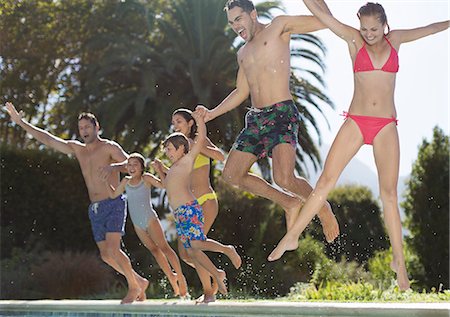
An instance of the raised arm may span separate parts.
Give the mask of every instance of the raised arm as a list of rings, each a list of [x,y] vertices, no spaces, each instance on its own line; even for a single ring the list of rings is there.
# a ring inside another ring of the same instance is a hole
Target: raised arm
[[[72,146],[79,142],[65,140],[53,135],[46,131],[42,129],[35,126],[23,119],[22,111],[19,113],[11,102],[7,102],[5,106],[6,110],[10,116],[11,120],[20,126],[28,133],[34,137],[38,141],[48,146],[66,154],[74,153],[74,148],[73,150]]]
[[[402,43],[410,42],[436,33],[444,31],[448,29],[450,25],[450,20],[435,23],[425,26],[417,28],[405,30],[395,30],[391,32],[391,37],[392,41],[397,42],[399,46]]]
[[[156,173],[157,173],[161,180],[161,182],[163,182],[169,169],[169,168],[162,163],[159,159],[155,159],[155,160],[151,162],[151,165],[154,169]]]
[[[197,106],[196,110],[202,111],[205,117],[204,118],[205,122],[210,121],[219,116],[237,107],[241,104],[249,97],[250,91],[246,76],[245,75],[244,71],[241,66],[238,71],[236,82],[236,88],[218,105],[214,109],[210,110],[203,106]]]
[[[204,113],[200,111],[195,111],[191,114],[196,122],[197,126],[197,134],[192,146],[188,154],[194,158],[200,153],[205,141],[206,141],[206,125],[204,121]]]
[[[305,4],[312,13],[327,27],[334,33],[347,42],[347,43],[352,44],[356,38],[360,39],[360,35],[359,31],[349,26],[342,23],[333,17],[326,4],[323,0],[303,0]]]

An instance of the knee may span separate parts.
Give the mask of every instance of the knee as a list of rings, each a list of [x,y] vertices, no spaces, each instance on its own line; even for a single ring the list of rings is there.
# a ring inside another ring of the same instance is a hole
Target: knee
[[[114,253],[112,249],[113,248],[107,248],[103,250],[102,250],[100,254],[101,258],[105,263],[109,263],[113,261],[114,259]]]
[[[183,262],[184,262],[189,265],[191,265],[192,260],[191,259],[187,251],[188,250],[183,247],[182,246],[183,250],[179,248],[179,256]]]
[[[190,242],[191,244],[191,248],[188,249],[192,252],[194,252],[200,249],[201,245],[202,242],[198,240],[192,240]]]
[[[394,204],[396,205],[398,201],[397,191],[396,188],[392,187],[393,188],[380,188],[380,196],[383,203],[384,204]]]
[[[296,184],[295,183],[294,179],[295,177],[296,176],[292,173],[288,173],[288,174],[274,171],[273,178],[274,182],[280,187],[285,189],[292,190],[291,188],[296,187],[292,185]]]
[[[335,185],[337,181],[337,178],[332,176],[328,174],[323,173],[318,180],[316,185],[315,187],[315,191],[330,191]]]
[[[149,245],[151,246],[146,245],[147,249],[153,254],[155,254],[159,250],[158,246],[154,245]]]
[[[237,175],[231,171],[230,170],[230,169],[225,166],[225,167],[222,174],[222,180],[228,184],[234,187],[239,188],[240,186],[239,177],[237,177]]]

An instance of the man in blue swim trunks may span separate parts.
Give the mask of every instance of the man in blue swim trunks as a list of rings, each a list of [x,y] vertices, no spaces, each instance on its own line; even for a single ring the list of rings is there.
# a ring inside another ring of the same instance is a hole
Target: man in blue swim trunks
[[[229,0],[225,7],[229,25],[245,42],[237,54],[239,69],[236,81],[236,88],[217,106],[211,110],[199,105],[197,109],[205,113],[205,121],[209,121],[237,107],[250,96],[253,108],[246,114],[246,125],[238,137],[227,159],[223,172],[224,180],[234,186],[271,200],[279,204],[285,210],[287,230],[291,227],[298,215],[302,202],[312,193],[312,186],[303,178],[296,176],[294,172],[299,122],[298,110],[292,99],[289,86],[290,72],[290,35],[316,31],[326,27],[314,16],[277,16],[268,24],[263,24],[258,21],[258,15],[251,0]],[[321,209],[318,214],[327,241],[332,242],[339,234],[339,226],[328,202]],[[285,190],[279,190],[256,175],[248,172],[257,159],[266,156],[272,157],[273,177],[276,184]]]
[[[124,232],[126,213],[126,204],[122,198],[110,199],[109,194],[100,175],[105,166],[115,163],[127,161],[127,155],[123,150],[120,145],[115,142],[99,137],[99,124],[95,116],[90,113],[81,113],[78,119],[78,127],[83,143],[75,140],[65,140],[51,134],[46,131],[35,126],[23,119],[22,113],[18,113],[13,104],[7,101],[6,109],[12,120],[40,142],[61,152],[75,155],[79,163],[88,191],[91,202],[89,209],[89,216],[95,240],[99,249],[102,260],[126,277],[129,289],[127,294],[120,303],[130,303],[136,300],[146,300],[145,291],[148,286],[148,281],[135,272],[128,257],[120,248],[121,238]],[[122,166],[119,164],[104,175],[113,186],[117,186],[119,182],[119,170]]]

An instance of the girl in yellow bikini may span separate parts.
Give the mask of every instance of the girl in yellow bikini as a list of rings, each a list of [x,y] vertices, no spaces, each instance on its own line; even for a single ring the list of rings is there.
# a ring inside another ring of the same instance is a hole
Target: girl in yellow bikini
[[[194,164],[194,169],[191,175],[191,190],[198,202],[202,207],[204,214],[204,233],[207,234],[211,228],[213,223],[217,216],[219,210],[217,196],[212,187],[210,181],[210,159],[221,161],[225,161],[224,153],[206,137],[206,141],[200,153],[197,157]],[[172,118],[172,124],[176,132],[181,132],[192,142],[195,137],[197,130],[197,126],[190,110],[181,108],[174,111]],[[217,285],[212,283],[210,274],[204,268],[196,268],[202,284],[204,294],[197,299],[197,303],[206,303],[215,301],[215,295],[217,292]],[[179,246],[179,254],[183,261],[192,266],[193,265],[184,248]]]

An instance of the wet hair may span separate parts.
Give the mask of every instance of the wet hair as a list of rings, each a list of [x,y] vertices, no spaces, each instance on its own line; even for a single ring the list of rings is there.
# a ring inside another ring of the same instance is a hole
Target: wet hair
[[[86,112],[81,112],[78,117],[78,121],[81,121],[83,119],[90,121],[94,126],[99,126],[98,120],[97,119],[94,114]]]
[[[184,147],[184,154],[187,154],[189,151],[189,142],[186,136],[180,132],[176,132],[171,134],[163,141],[163,146],[166,147],[170,142],[174,146],[177,151],[181,145],[185,146]]]
[[[172,115],[172,116],[177,115],[179,115],[183,117],[188,123],[192,120],[193,121],[193,125],[191,127],[188,135],[186,136],[189,138],[194,139],[197,132],[197,125],[192,115],[192,111],[188,109],[182,108],[175,110]]]
[[[137,159],[139,162],[141,166],[142,170],[142,174],[144,173],[145,167],[145,160],[143,156],[139,153],[135,152],[131,154],[130,154],[128,158],[128,160],[132,158]]]
[[[249,13],[256,9],[252,1],[248,0],[228,0],[224,8],[224,11],[228,11],[234,8],[235,7],[240,7],[244,12]]]
[[[388,28],[388,30],[387,35],[390,31],[390,27],[387,21],[387,17],[384,9],[381,4],[378,3],[368,2],[366,4],[361,7],[358,11],[357,15],[359,19],[363,16],[375,16],[378,18],[382,25],[386,24]]]

